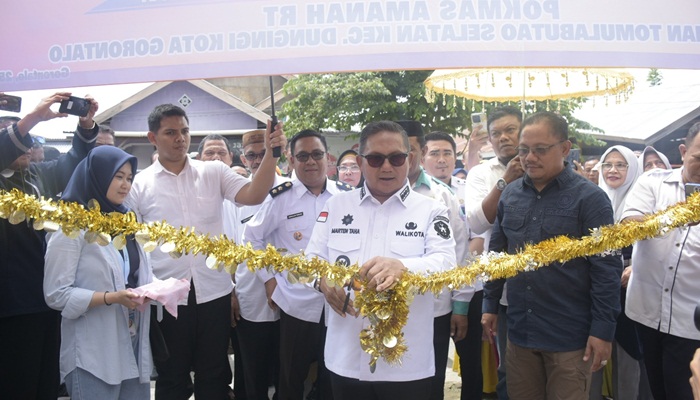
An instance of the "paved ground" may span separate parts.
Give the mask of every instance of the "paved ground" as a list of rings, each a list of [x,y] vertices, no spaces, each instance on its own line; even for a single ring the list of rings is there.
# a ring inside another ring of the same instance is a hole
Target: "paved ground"
[[[460,398],[461,382],[461,378],[452,369],[453,361],[452,357],[454,353],[454,347],[452,342],[450,342],[450,347],[448,363],[446,372],[445,393],[445,400],[457,400]],[[151,382],[151,399],[155,399],[155,383]],[[69,400],[69,397],[63,397],[58,400]],[[231,363],[233,363],[233,356],[230,356]],[[194,399],[193,395],[190,399]]]

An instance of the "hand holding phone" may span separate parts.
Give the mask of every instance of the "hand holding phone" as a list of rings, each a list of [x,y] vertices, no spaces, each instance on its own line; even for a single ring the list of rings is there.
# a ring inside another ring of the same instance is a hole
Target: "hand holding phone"
[[[478,113],[475,113],[471,114],[472,127],[473,131],[477,126],[481,126],[479,130],[484,132],[487,133],[487,117],[486,113],[482,112]]]
[[[73,96],[71,96],[67,99],[60,102],[59,112],[78,116],[83,117],[87,116],[88,112],[90,111],[91,105],[90,100]]]
[[[696,183],[686,183],[685,186],[686,199],[690,197],[693,193],[698,192],[700,192],[700,184]]]

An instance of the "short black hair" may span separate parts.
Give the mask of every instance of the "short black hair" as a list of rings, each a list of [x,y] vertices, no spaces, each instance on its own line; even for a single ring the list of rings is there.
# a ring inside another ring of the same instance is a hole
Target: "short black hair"
[[[113,137],[115,136],[115,132],[114,131],[110,126],[106,125],[98,125],[99,127],[99,133],[105,133],[109,134]]]
[[[207,141],[216,140],[218,140],[223,141],[229,153],[232,153],[232,149],[230,143],[227,138],[221,135],[217,134],[212,134],[205,136],[200,142],[198,148],[198,153],[201,155],[204,149],[204,146]]]
[[[299,139],[310,137],[314,137],[318,138],[321,142],[325,151],[327,151],[327,146],[325,137],[320,133],[314,130],[310,129],[306,129],[297,133],[293,136],[289,142],[290,146],[290,150],[293,157],[294,155],[294,151],[296,143]]]
[[[521,124],[523,121],[523,115],[520,109],[512,106],[504,106],[496,108],[487,115],[487,130],[490,130],[490,125],[495,121],[506,116],[512,115],[516,117]]]
[[[410,120],[400,120],[395,122],[403,128],[409,138],[411,137],[415,137],[421,149],[426,146],[426,140],[422,124],[418,121]]]
[[[367,141],[372,136],[383,131],[394,132],[402,135],[404,145],[407,152],[410,151],[410,143],[406,132],[402,126],[392,121],[379,121],[377,122],[371,122],[364,127],[360,134],[359,151],[360,155],[364,155]]]
[[[189,125],[189,120],[187,116],[185,111],[181,107],[171,104],[162,104],[155,107],[148,117],[148,125],[149,131],[156,133],[160,127],[161,121],[164,118],[173,116],[184,117]]]
[[[450,143],[452,147],[454,153],[456,154],[456,144],[452,136],[445,132],[439,131],[434,131],[436,132],[431,132],[425,136],[426,145],[430,141],[446,141]]]
[[[530,116],[523,121],[521,129],[523,129],[527,126],[537,124],[543,122],[547,122],[552,129],[556,137],[563,141],[568,140],[568,123],[565,118],[558,114],[548,111],[541,111]]]
[[[700,122],[696,122],[689,128],[688,133],[685,139],[685,144],[686,146],[690,146],[697,135],[700,131]]]

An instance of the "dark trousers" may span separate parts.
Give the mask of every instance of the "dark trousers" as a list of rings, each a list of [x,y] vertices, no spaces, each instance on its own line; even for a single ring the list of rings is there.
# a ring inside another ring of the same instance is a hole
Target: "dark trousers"
[[[236,398],[240,400],[246,400],[245,381],[241,356],[240,345],[238,339],[238,331],[234,326],[230,330],[230,340],[233,351],[234,357],[233,380],[233,392]]]
[[[330,371],[330,376],[334,399],[337,400],[394,400],[398,399],[405,400],[425,400],[429,398],[434,381],[432,377],[414,381],[396,382],[384,382],[386,381],[374,382],[362,381],[355,379],[340,376]]]
[[[279,321],[271,322],[252,322],[242,318],[237,321],[238,339],[245,382],[246,396],[247,400],[268,400],[268,388],[270,384],[270,376],[274,376],[274,383],[276,388],[279,374]]]
[[[308,374],[310,365],[316,357],[320,343],[320,338],[322,322],[310,322],[297,319],[280,310],[280,365],[279,400],[298,400],[303,398],[304,390],[304,383]]]
[[[44,312],[0,318],[0,398],[11,399],[36,400],[56,400],[58,396],[59,378],[60,322],[60,312],[51,310]]]
[[[510,400],[507,393],[506,368],[507,336],[508,336],[507,312],[508,306],[506,306],[499,304],[497,334],[496,340],[499,359],[499,363],[497,371],[498,380],[496,389],[498,398],[500,400]]]
[[[482,334],[481,317],[482,313],[483,291],[477,291],[470,302],[468,312],[468,329],[466,337],[462,340],[455,343],[455,347],[459,357],[462,383],[461,394],[461,400],[481,400],[483,389],[483,377],[481,361]]]
[[[158,366],[158,377],[156,383],[156,400],[186,400],[194,393],[196,399],[205,400],[227,399],[231,373],[227,355],[230,330],[230,319],[231,303],[230,294],[202,304],[196,304],[195,286],[191,285],[187,306],[178,306],[178,318],[176,319],[167,312],[163,310],[163,319],[159,324],[170,354],[168,361]],[[191,370],[195,375],[195,381],[193,385],[190,375]]]
[[[332,388],[330,380],[330,372],[325,365],[325,353],[324,355],[327,330],[325,323],[325,318],[323,313],[322,315],[320,325],[320,331],[319,344],[316,361],[317,361],[317,378],[316,382],[317,392],[316,400],[333,400],[334,398],[332,394]]]
[[[446,370],[448,357],[451,325],[451,318],[452,312],[448,314],[434,318],[434,335],[433,339],[435,362],[435,375],[433,378],[432,391],[431,389],[430,400],[444,400],[444,387],[446,376]]]
[[[693,399],[692,389],[688,381],[691,376],[689,365],[696,349],[700,346],[700,340],[687,339],[660,332],[656,329],[650,328],[641,324],[636,324],[642,343],[645,365],[650,387],[655,400],[689,400]]]

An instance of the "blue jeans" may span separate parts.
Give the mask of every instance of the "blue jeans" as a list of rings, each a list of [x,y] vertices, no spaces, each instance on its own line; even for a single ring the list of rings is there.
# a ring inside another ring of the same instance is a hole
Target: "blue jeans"
[[[111,385],[101,380],[85,370],[77,368],[67,374],[65,381],[68,392],[72,400],[92,400],[96,399],[105,400],[150,400],[150,383],[140,383],[138,378],[128,379],[117,385]]]

